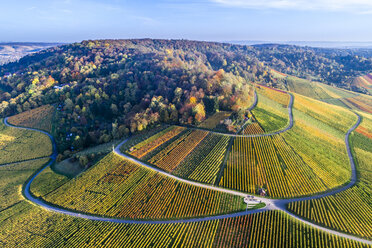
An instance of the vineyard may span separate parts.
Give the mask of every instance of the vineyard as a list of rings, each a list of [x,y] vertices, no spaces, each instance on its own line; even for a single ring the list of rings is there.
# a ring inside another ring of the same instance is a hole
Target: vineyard
[[[295,220],[283,213],[276,211],[271,211],[239,217],[220,220],[190,223],[148,225],[144,224],[121,224],[84,220],[67,216],[63,216],[42,210],[26,202],[23,202],[4,211],[0,218],[2,229],[0,233],[0,245],[4,247],[133,247],[219,247],[292,247],[296,248],[305,247],[324,248],[331,247],[344,248],[352,248],[369,247],[360,243],[342,238],[314,229]]]
[[[145,130],[135,135],[131,136],[131,138],[120,147],[120,150],[123,152],[129,153],[131,149],[135,150],[134,146],[144,141],[154,135],[155,135],[160,132],[167,128],[165,125],[158,125],[153,128],[148,130]]]
[[[258,86],[258,90],[257,88],[258,93],[286,107],[288,106],[289,102],[289,96],[286,92],[279,90],[263,86]]]
[[[292,219],[282,212],[274,211],[267,211],[269,212],[260,213],[236,218],[224,219],[220,223],[213,246],[216,247],[359,247],[360,244],[343,239],[337,238],[310,227],[304,224]]]
[[[40,133],[26,130],[22,130],[11,127],[6,127],[1,120],[0,127],[0,164],[22,161],[37,158],[48,156],[52,153],[52,147],[51,142],[48,136]]]
[[[356,86],[363,88],[367,90],[367,92],[372,93],[372,73],[369,74],[355,78],[353,84]]]
[[[150,159],[147,161],[164,170],[169,172],[173,171],[190,152],[208,135],[207,131],[196,130],[194,131],[188,130],[187,132],[168,146],[162,150]]]
[[[250,135],[264,133],[264,131],[261,127],[258,122],[254,122],[246,126],[244,130],[243,129],[243,134],[246,135]]]
[[[311,194],[317,192],[326,190],[327,188],[324,184],[302,160],[300,156],[289,146],[281,136],[277,135],[270,137],[257,137],[255,138],[241,137],[236,138],[227,160],[227,164],[220,182],[220,186],[234,189],[245,192],[258,194],[259,189],[263,188],[267,189],[267,194],[272,197],[291,197]]]
[[[2,228],[0,235],[0,244],[4,247],[79,247],[83,246],[94,247],[98,246],[109,247],[125,246],[138,247],[143,247],[151,244],[158,247],[167,246],[206,247],[334,247],[368,247],[357,242],[334,236],[313,228],[293,219],[284,213],[276,211],[271,211],[239,217],[210,221],[189,223],[148,225],[126,224],[118,224],[85,220],[57,214],[43,210],[21,200],[16,204],[9,203],[7,208],[0,211],[0,221]],[[81,188],[81,185],[93,185],[104,186],[100,180],[91,182],[86,180],[95,180],[99,175],[91,170],[101,171],[105,173],[103,181],[114,183],[114,178],[135,170],[134,165],[127,164],[123,166],[114,162],[120,159],[111,154],[103,166],[91,169],[87,172],[91,173],[82,184],[72,180],[74,187]],[[33,161],[34,166],[26,162],[0,168],[2,172],[7,171],[14,173],[25,170],[29,175],[47,160],[40,160],[39,163]],[[52,176],[54,181],[58,175],[51,175],[52,171],[46,171],[40,175],[44,178]],[[38,180],[39,189],[44,188],[47,182],[46,180]],[[15,176],[3,175],[11,180],[15,180]],[[114,188],[102,187],[108,191]],[[54,185],[53,187],[58,190],[60,186]],[[13,188],[18,189],[15,181]],[[99,203],[104,204],[106,199]],[[24,176],[20,182],[28,176]],[[3,193],[5,188],[1,187]]]
[[[231,212],[238,211],[245,207],[243,203],[242,198],[215,191],[189,185],[161,175],[138,166],[113,154],[109,154],[95,166],[79,177],[73,179],[59,187],[54,191],[42,197],[47,201],[60,206],[74,210],[94,214],[124,218],[145,219],[182,218],[200,216],[213,215]]]
[[[209,133],[206,137],[179,165],[179,166],[171,173],[180,177],[187,178],[207,183],[212,183],[216,180],[217,174],[223,161],[230,138],[226,136],[217,135]]]
[[[342,133],[346,133],[347,129],[356,121],[356,117],[353,113],[346,109],[338,106],[332,106],[326,103],[296,94],[294,104],[295,113],[294,115],[296,119],[297,115],[299,119],[310,119],[310,117],[334,129],[341,131]],[[298,112],[296,116],[296,110],[301,112],[304,114],[299,113]],[[324,130],[328,131],[329,128]]]
[[[344,138],[347,129],[356,123],[356,116],[351,112],[339,107],[323,103],[297,95],[294,104],[294,118],[295,124],[293,128],[287,132],[283,133],[282,135],[286,142],[301,156],[303,160],[324,183],[329,188],[333,188],[346,182],[350,177],[350,167],[346,152]]]
[[[361,134],[370,139],[372,139],[372,117],[369,115],[361,113],[363,118],[361,125],[358,126],[356,130],[357,133]],[[368,141],[367,139],[366,141]]]
[[[219,185],[225,187],[249,193],[257,193],[262,188],[266,189],[266,193],[272,197],[291,197],[309,195],[336,187],[346,182],[350,177],[350,169],[344,141],[345,132],[355,121],[355,116],[350,112],[338,107],[328,105],[324,111],[325,104],[296,94],[294,104],[294,127],[283,134],[266,137],[257,137],[253,138],[239,137],[235,139],[231,151],[228,155],[227,162]],[[250,133],[256,133],[250,129]]]
[[[31,181],[30,191],[34,196],[54,206],[68,211],[129,220],[166,220],[175,222],[167,224],[122,224],[111,222],[89,220],[47,211],[28,201],[22,193],[22,188],[33,173],[47,163],[50,158],[44,158],[28,161],[24,160],[51,154],[51,143],[48,137],[39,133],[0,125],[0,163],[14,163],[0,167],[0,247],[7,247],[322,247],[372,247],[313,227],[279,210],[268,207],[260,209],[258,213],[244,212],[247,206],[241,197],[207,188],[192,185],[149,169],[112,152],[84,172],[71,179],[56,173],[51,167],[47,167]],[[346,131],[355,123],[356,117],[351,111],[293,93],[294,97],[294,127],[280,134],[258,137],[234,137],[201,130],[188,129],[184,127],[161,125],[132,137],[121,149],[125,153],[152,164],[169,173],[193,181],[200,182],[251,194],[258,194],[263,188],[270,198],[288,198],[314,194],[332,189],[348,182],[351,172],[344,139]],[[369,113],[358,112],[362,117],[362,122],[349,138],[358,169],[357,184],[342,192],[322,198],[305,201],[293,201],[287,205],[288,210],[300,217],[322,226],[366,239],[372,240],[371,159],[372,117]],[[251,120],[241,134],[250,135],[260,134],[283,128],[288,122],[288,108],[289,95],[279,91],[262,87],[257,90],[260,101]],[[356,110],[370,109],[369,97],[365,96],[337,99],[342,93],[322,85],[316,93],[320,97],[331,96]],[[31,115],[46,114],[48,106],[43,112],[40,108],[15,117],[12,121],[18,125],[29,125],[39,128],[43,125],[32,119]],[[227,113],[219,111],[200,125],[204,128],[214,129]],[[239,212],[239,217],[212,218],[214,216]],[[209,220],[188,222],[190,218],[196,218],[210,216]],[[267,201],[277,207],[282,206],[272,201]]]
[[[344,103],[352,108],[356,108],[356,109],[364,111],[369,113],[372,114],[372,105],[371,100],[372,102],[372,97],[368,96],[364,97],[363,95],[362,97],[358,96],[358,97],[351,98],[347,98],[343,100]]]
[[[134,146],[129,150],[129,154],[130,154],[135,157],[140,158],[141,158],[155,149],[159,146],[171,139],[180,133],[185,130],[185,128],[172,126],[156,134]]]
[[[370,138],[362,134],[358,133],[358,128],[356,133],[350,138],[353,145],[360,178],[357,184],[351,188],[345,191],[332,196],[315,200],[296,202],[289,204],[288,209],[293,212],[305,218],[328,227],[363,237],[372,238],[372,202],[371,198],[372,190],[371,184],[372,170],[370,161],[372,160],[372,149],[370,145]],[[360,127],[364,130],[372,133],[372,119],[368,119],[368,115],[365,115]]]
[[[2,215],[1,211],[19,202],[24,199],[21,193],[21,189],[23,184],[34,172],[49,160],[49,158],[40,159],[31,161],[15,163],[10,165],[0,167],[0,216]]]
[[[223,161],[230,138],[227,136],[223,136],[199,130],[194,131],[188,130],[182,127],[177,127],[173,126],[162,131],[154,135],[134,146],[127,153],[138,158],[144,158],[158,147],[180,134],[179,138],[158,150],[154,155],[147,159],[147,161],[166,171],[178,176],[205,183],[214,184]]]
[[[30,127],[46,131],[50,133],[52,130],[52,122],[55,110],[54,106],[48,105],[43,105],[43,106],[30,110],[21,113],[17,115],[13,116],[8,119],[9,123],[17,126]]]
[[[221,165],[223,161],[230,137],[223,136],[217,144],[213,148],[203,159],[197,166],[193,172],[187,178],[197,181],[212,184],[214,184],[217,178],[217,174],[220,170]]]
[[[229,117],[231,114],[230,112],[222,111],[218,112],[217,112],[208,118],[200,124],[199,125],[198,127],[209,129],[215,129],[220,123],[222,121]]]
[[[46,195],[61,186],[68,181],[67,177],[56,173],[50,168],[52,167],[47,167],[49,168],[44,169],[35,179],[32,183],[30,189],[33,195],[37,197],[45,196]]]
[[[288,76],[287,78],[288,90],[295,93],[315,99],[325,101],[330,101],[335,103],[339,103],[342,98],[348,98],[357,96],[357,93],[349,91],[336,87],[304,79],[292,76]]]

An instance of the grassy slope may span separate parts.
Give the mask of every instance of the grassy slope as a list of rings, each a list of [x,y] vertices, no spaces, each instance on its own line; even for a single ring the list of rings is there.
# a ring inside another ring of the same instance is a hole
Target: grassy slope
[[[256,119],[265,132],[272,132],[281,129],[285,128],[289,121],[288,110],[288,106],[290,98],[288,94],[266,87],[262,86],[257,86],[256,89],[258,100],[256,107],[251,111]]]
[[[324,84],[299,78],[292,76],[288,76],[287,79],[288,87],[289,91],[303,95],[314,99],[323,100],[335,99],[344,98],[354,97],[358,95],[358,93],[353,92],[342,89]]]
[[[283,128],[287,125],[288,121],[288,113],[287,106],[283,106],[283,105],[269,98],[262,94],[258,93],[258,102],[256,107],[251,111],[261,126],[266,132],[270,132],[278,130]]]

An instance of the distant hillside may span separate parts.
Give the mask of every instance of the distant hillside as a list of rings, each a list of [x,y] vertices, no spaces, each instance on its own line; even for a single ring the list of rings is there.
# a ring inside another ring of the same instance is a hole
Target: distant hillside
[[[360,75],[372,72],[372,49],[333,49],[304,47],[288,45],[267,44],[261,45],[254,45],[250,55],[265,63],[268,66],[276,70],[290,75],[322,82],[344,88],[350,90],[356,90],[352,88],[351,79]]]
[[[11,43],[0,43],[0,65],[10,62],[13,62],[19,60],[20,58],[25,56],[31,53],[37,52],[44,49],[54,46],[59,45],[55,43],[17,43],[19,42],[14,43],[10,42]]]
[[[257,41],[251,40],[238,40],[234,41],[229,41],[228,43],[243,45],[251,45],[268,44],[272,44],[291,45],[307,47],[320,48],[346,49],[372,49],[372,42],[354,42],[332,41],[279,41],[261,41],[255,40]]]

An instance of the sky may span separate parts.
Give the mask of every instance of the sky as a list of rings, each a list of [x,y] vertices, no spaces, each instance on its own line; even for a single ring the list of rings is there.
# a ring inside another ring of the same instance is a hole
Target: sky
[[[153,38],[176,39],[184,39],[214,41],[249,40],[260,41],[353,41],[372,42],[371,26],[372,22],[372,0],[198,0],[50,0],[0,0],[0,41],[35,42],[77,42],[82,40],[95,39]]]

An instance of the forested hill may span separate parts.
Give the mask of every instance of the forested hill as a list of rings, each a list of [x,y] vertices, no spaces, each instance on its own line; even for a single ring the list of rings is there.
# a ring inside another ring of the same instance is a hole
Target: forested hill
[[[1,94],[0,115],[5,117],[47,104],[55,104],[58,108],[56,136],[62,150],[72,146],[77,150],[90,144],[106,142],[130,132],[140,131],[152,124],[160,122],[177,122],[191,124],[196,124],[217,110],[232,110],[236,112],[246,109],[252,103],[253,91],[249,83],[253,81],[265,83],[270,80],[269,74],[256,60],[248,55],[249,47],[223,44],[188,41],[148,40],[110,40],[90,41],[51,48],[23,58],[18,62],[1,67],[1,74],[0,86],[5,92]],[[75,139],[66,141],[66,136],[72,133]]]
[[[372,49],[342,49],[320,48],[303,47],[291,45],[266,44],[262,45],[254,45],[250,55],[265,63],[268,66],[280,72],[299,77],[306,78],[330,84],[350,90],[366,93],[368,92],[360,87],[353,87],[352,82],[354,78],[372,72]]]

